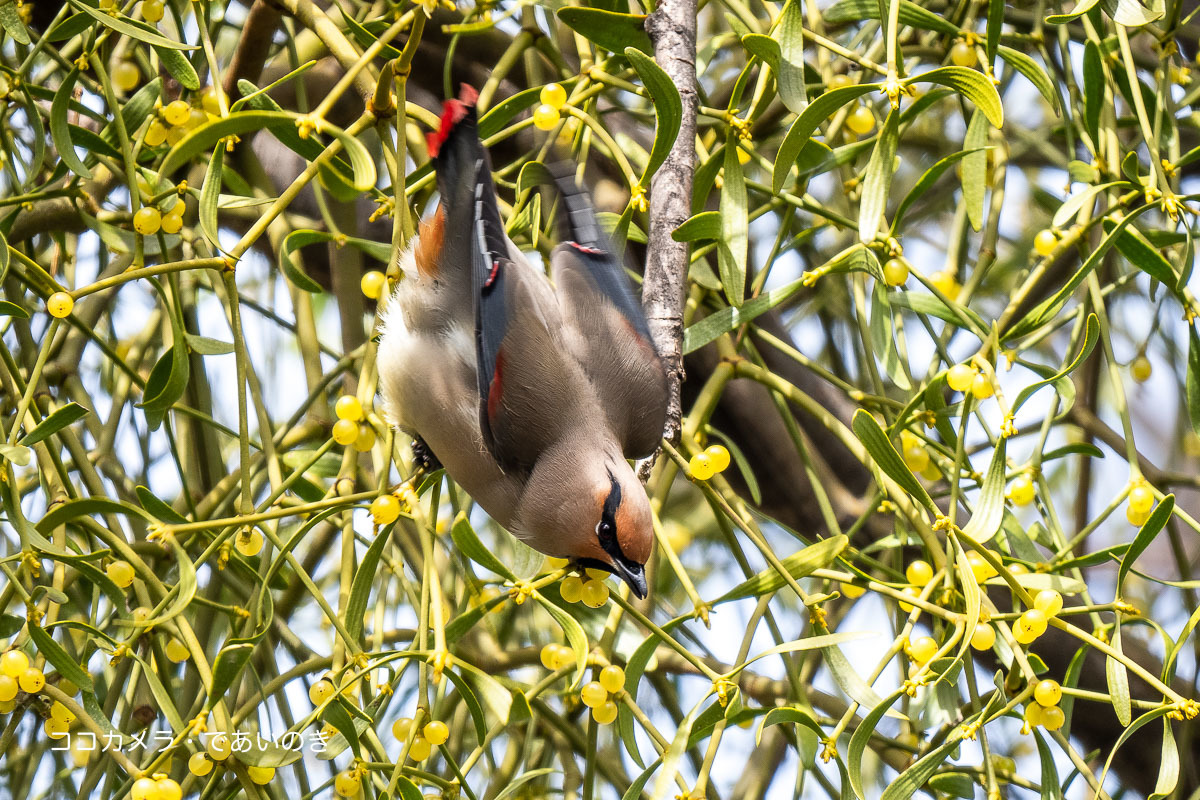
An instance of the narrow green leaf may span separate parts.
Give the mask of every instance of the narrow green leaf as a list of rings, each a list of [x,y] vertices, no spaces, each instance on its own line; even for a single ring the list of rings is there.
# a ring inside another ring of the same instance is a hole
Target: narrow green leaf
[[[872,291],[869,326],[871,344],[887,375],[898,388],[904,391],[911,391],[911,385],[901,360],[894,338],[892,314],[887,297],[886,284],[881,281],[875,281]]]
[[[648,186],[650,179],[666,159],[677,138],[681,123],[683,111],[682,102],[678,90],[670,78],[655,61],[635,47],[627,47],[623,51],[637,72],[648,92],[655,108],[656,122],[653,145],[640,181],[642,186]]]
[[[808,637],[787,642],[768,649],[748,659],[726,674],[727,678],[733,679],[752,663],[756,661],[770,656],[816,649],[825,649],[839,645],[844,642],[870,637],[877,634],[870,631],[852,631],[841,633],[834,633]]]
[[[239,676],[249,660],[255,644],[242,640],[230,640],[217,654],[212,667],[212,680],[205,707],[210,710],[217,704]]]
[[[1052,752],[1041,734],[1035,729],[1033,733],[1039,754],[1040,772],[1041,800],[1063,800],[1062,791],[1054,758]]]
[[[1099,146],[1099,130],[1100,118],[1104,105],[1105,83],[1101,54],[1098,45],[1090,39],[1085,43],[1083,57],[1083,83],[1084,123],[1094,148]]]
[[[679,724],[674,738],[662,758],[662,765],[659,771],[650,796],[650,800],[664,800],[671,795],[671,790],[679,770],[680,763],[686,751],[693,725],[703,705],[701,700],[687,715]]]
[[[998,532],[1004,514],[1005,500],[1006,452],[1007,438],[1001,437],[998,441],[971,518],[963,530],[964,534],[978,542],[986,543]]]
[[[913,204],[923,196],[950,167],[974,151],[970,150],[963,150],[942,158],[926,170],[902,200],[897,208],[892,224],[892,234],[894,235],[899,228],[904,215]]]
[[[62,677],[77,686],[85,692],[90,693],[94,692],[94,686],[91,675],[78,664],[46,630],[31,620],[27,624],[27,628],[39,652],[59,673]]]
[[[198,91],[201,87],[200,79],[195,69],[187,57],[178,49],[157,46],[153,49],[158,54],[161,64],[172,77],[182,86],[191,91]]]
[[[217,251],[221,251],[218,235],[219,228],[218,217],[218,207],[224,172],[223,167],[225,147],[219,143],[213,150],[205,176],[199,202],[198,214],[201,230],[204,236]],[[285,258],[281,252],[281,259]]]
[[[89,497],[69,501],[55,506],[42,517],[35,526],[39,532],[46,533],[59,526],[85,515],[100,514],[110,514],[133,515],[150,522],[154,521],[153,517],[140,507],[121,501],[100,497]]]
[[[1091,10],[1100,0],[1080,0],[1071,11],[1061,14],[1054,14],[1046,17],[1047,24],[1065,24],[1081,16]]]
[[[1096,198],[1113,187],[1129,185],[1127,181],[1113,181],[1107,183],[1088,187],[1068,198],[1055,213],[1052,219],[1052,226],[1056,228],[1063,228],[1069,225],[1078,213],[1082,210],[1091,208]]]
[[[189,375],[186,348],[182,342],[173,346],[159,358],[146,382],[143,401],[140,406],[147,411],[161,414],[171,407],[182,395],[187,385]]]
[[[1178,782],[1180,767],[1179,752],[1174,738],[1172,723],[1167,717],[1163,717],[1163,730],[1160,762],[1158,766],[1158,776],[1154,790],[1147,800],[1164,800],[1173,794]]]
[[[24,627],[25,623],[25,618],[10,614],[0,614],[0,638],[8,638],[14,635]]]
[[[536,591],[533,596],[555,620],[563,631],[571,648],[575,659],[576,669],[572,677],[569,689],[573,689],[581,682],[586,670],[586,664],[589,647],[586,635],[580,623],[568,612],[551,602]]]
[[[1124,663],[1109,655],[1106,659],[1106,679],[1113,710],[1122,725],[1128,727],[1132,719],[1132,711],[1127,668]],[[1119,617],[1114,629],[1111,644],[1114,651],[1122,654],[1121,639],[1121,627]]]
[[[515,576],[479,539],[465,514],[460,511],[451,528],[451,536],[459,550],[470,559],[486,569],[509,580],[516,580]]]
[[[67,426],[87,415],[91,411],[76,403],[72,402],[57,409],[43,420],[31,431],[19,440],[18,444],[25,446],[30,446],[42,441]]]
[[[1103,4],[1106,10],[1116,23],[1128,27],[1140,27],[1160,19],[1165,13],[1161,10],[1149,10],[1136,0],[1103,0]]]
[[[988,5],[986,31],[986,53],[988,63],[994,65],[1004,22],[1005,0],[989,0]]]
[[[1168,494],[1156,506],[1145,523],[1142,525],[1121,561],[1118,573],[1116,595],[1120,597],[1124,581],[1137,558],[1144,552],[1162,530],[1172,515],[1175,503],[1175,494]]]
[[[899,23],[911,27],[934,31],[956,37],[961,31],[947,20],[909,0],[900,0],[899,15]],[[823,11],[822,20],[827,24],[838,24],[868,19],[880,19],[879,4],[877,0],[840,0]]]
[[[953,66],[946,66],[912,76],[904,81],[905,86],[920,82],[930,82],[950,87],[975,104],[985,115],[994,128],[1001,128],[1003,124],[1003,107],[998,93],[995,87],[987,77],[977,70],[965,67]]]
[[[847,756],[847,766],[850,785],[859,800],[867,800],[863,782],[862,767],[863,755],[870,740],[881,720],[903,693],[899,688],[872,708],[855,730],[849,744]]]
[[[875,418],[862,408],[855,412],[852,422],[852,428],[856,436],[860,440],[875,463],[906,492],[933,513],[940,513],[928,493],[909,469]]]
[[[805,68],[803,52],[803,21],[802,0],[789,0],[784,8],[776,28],[774,38],[778,40],[780,56],[776,73],[779,97],[788,110],[794,113],[801,113],[807,103],[807,95],[805,83]]]
[[[779,72],[781,54],[779,42],[764,34],[748,33],[741,37],[741,42],[748,53],[766,63],[777,76]]]
[[[692,242],[704,240],[716,240],[720,238],[720,217],[717,211],[704,211],[691,217],[676,228],[672,233],[672,237],[675,241],[684,242]]]
[[[190,351],[203,356],[224,355],[234,353],[234,344],[212,338],[193,334],[186,334],[185,340]]]
[[[906,308],[916,313],[935,317],[969,330],[982,339],[987,335],[988,326],[978,314],[967,307],[956,304],[948,305],[935,295],[922,292],[906,291],[892,293],[889,297],[890,304],[894,307]]]
[[[0,3],[0,24],[10,37],[22,45],[29,45],[32,41],[17,9],[15,0],[5,0]]]
[[[1200,435],[1200,337],[1193,326],[1189,326],[1189,340],[1185,386],[1186,402],[1193,431]]]
[[[1085,324],[1085,331],[1084,340],[1076,357],[1060,371],[1052,374],[1048,377],[1024,388],[1017,396],[1013,404],[1012,413],[1016,413],[1030,397],[1043,387],[1057,382],[1071,373],[1088,357],[1098,340],[1099,334],[1099,326],[1098,319],[1095,314],[1089,314]]]
[[[156,496],[145,486],[138,485],[134,488],[139,500],[145,510],[159,520],[171,524],[185,524],[188,520],[167,503]]]
[[[866,169],[863,181],[859,220],[859,240],[864,243],[873,242],[880,228],[880,224],[885,212],[894,170],[895,155],[898,145],[899,110],[891,109],[879,134]]]
[[[194,50],[198,47],[174,41],[161,35],[157,30],[145,23],[120,14],[113,15],[95,8],[79,0],[70,0],[71,5],[90,16],[95,20],[118,33],[135,39],[152,46],[180,50]]]
[[[29,319],[30,315],[27,310],[16,304],[8,301],[0,300],[0,316],[10,316],[22,319]],[[5,247],[3,241],[0,241],[0,247]],[[0,269],[4,269],[1,265]]]
[[[326,705],[322,713],[322,718],[336,729],[355,754],[356,758],[361,757],[358,730],[352,713],[355,709],[347,703],[348,702],[339,695],[336,699]],[[327,748],[320,757],[331,757],[331,750]]]
[[[1119,235],[1115,243],[1116,248],[1130,263],[1174,292],[1178,284],[1178,276],[1169,261],[1134,227],[1130,226]],[[1111,230],[1116,224],[1106,219],[1101,222],[1106,231]]]
[[[724,181],[720,196],[719,211],[721,226],[721,238],[718,243],[718,265],[723,288],[730,306],[740,307],[744,301],[748,244],[748,218],[746,186],[741,164],[737,156],[736,132],[729,130],[724,159]]]
[[[383,526],[366,551],[355,573],[345,613],[345,626],[351,637],[356,640],[360,637],[371,588],[376,575],[381,554],[389,539],[394,526]]]
[[[814,99],[803,111],[789,129],[778,151],[773,171],[772,191],[778,193],[801,152],[820,123],[826,119],[837,110],[864,95],[880,89],[880,84],[857,84],[828,91]]]
[[[971,116],[964,139],[964,150],[971,151],[963,160],[961,183],[964,202],[968,219],[973,230],[979,231],[982,225],[985,196],[988,183],[987,178],[987,153],[983,151],[988,139],[988,125],[982,113],[977,109]]]
[[[794,580],[798,580],[821,568],[828,566],[847,547],[848,539],[843,535],[838,535],[816,542],[781,560],[781,564]],[[777,590],[785,585],[786,579],[773,568],[767,568],[732,589],[714,601],[713,605],[748,597],[759,597]]]
[[[879,800],[907,800],[913,796],[947,760],[951,753],[958,747],[964,732],[964,725],[955,725],[941,745],[926,754],[906,769],[885,788]]]
[[[653,45],[645,29],[645,15],[628,14],[597,8],[568,6],[560,8],[557,13],[558,19],[570,28],[601,47],[614,53],[623,53],[631,45],[647,55],[653,55],[654,50]]]
[[[67,117],[79,72],[76,66],[68,72],[55,94],[51,105],[49,122],[52,139],[62,161],[66,166],[78,175],[86,179],[92,179],[92,173],[76,154]]]

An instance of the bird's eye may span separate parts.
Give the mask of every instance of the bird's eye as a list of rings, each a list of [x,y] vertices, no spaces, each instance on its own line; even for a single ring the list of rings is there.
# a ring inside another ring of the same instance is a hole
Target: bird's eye
[[[597,525],[596,530],[601,547],[607,551],[615,542],[615,529],[611,522],[606,519],[602,519]]]

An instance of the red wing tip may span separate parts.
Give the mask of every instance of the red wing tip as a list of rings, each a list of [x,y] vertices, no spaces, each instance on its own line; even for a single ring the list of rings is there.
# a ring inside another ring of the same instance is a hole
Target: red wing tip
[[[478,98],[478,91],[464,82],[461,86],[458,99],[444,101],[439,130],[426,134],[426,139],[430,157],[435,159],[438,155],[441,147],[445,142],[454,128],[466,115],[469,109],[475,106]]]

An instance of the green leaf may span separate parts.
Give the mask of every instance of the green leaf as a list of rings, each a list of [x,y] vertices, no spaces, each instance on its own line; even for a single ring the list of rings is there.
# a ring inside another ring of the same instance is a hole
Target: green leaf
[[[1004,514],[1005,502],[1006,452],[1007,438],[1001,437],[998,441],[981,489],[980,495],[973,511],[971,518],[963,530],[966,535],[980,543],[986,543],[998,532]]]
[[[988,128],[983,115],[977,109],[971,116],[964,139],[964,150],[972,151],[963,161],[961,182],[964,202],[968,219],[973,230],[979,231],[983,222],[983,210],[987,185],[987,153],[982,151],[988,140]]]
[[[642,186],[648,186],[650,179],[666,159],[677,138],[682,119],[683,109],[679,92],[670,78],[655,61],[636,48],[628,47],[623,50],[647,89],[655,109],[656,123],[653,145],[640,181]]]
[[[155,521],[144,509],[126,502],[100,497],[89,497],[69,501],[55,506],[44,515],[36,524],[35,528],[40,532],[45,533],[82,516],[96,514],[111,514],[132,515],[150,522]]]
[[[1012,413],[1016,413],[1032,395],[1042,388],[1058,381],[1071,373],[1088,357],[1098,340],[1099,334],[1099,325],[1097,316],[1093,313],[1088,315],[1085,325],[1085,331],[1084,340],[1075,358],[1060,371],[1024,388],[1017,396],[1013,404]]]
[[[732,129],[728,131],[724,159],[724,181],[720,196],[719,211],[721,226],[721,238],[718,242],[718,265],[723,288],[730,306],[741,306],[744,301],[748,244],[748,218],[746,186],[741,164],[737,156],[736,135]]]
[[[802,112],[807,103],[807,95],[805,83],[805,66],[803,52],[804,45],[802,0],[788,0],[779,20],[774,35],[779,44],[780,57],[776,71],[779,97],[788,110],[797,114]]]
[[[1154,790],[1147,800],[1164,800],[1173,794],[1178,781],[1180,767],[1179,752],[1174,739],[1172,722],[1167,717],[1163,717],[1163,730],[1160,762],[1158,766],[1158,776]]]
[[[68,72],[54,96],[51,106],[49,124],[52,138],[56,149],[63,163],[76,174],[86,179],[92,179],[92,173],[76,154],[67,117],[79,72],[76,66]]]
[[[1062,800],[1062,792],[1053,754],[1040,733],[1035,729],[1033,733],[1039,754],[1040,770],[1041,800]]]
[[[146,411],[161,414],[171,407],[182,395],[186,387],[189,375],[186,347],[182,342],[173,346],[159,358],[146,382],[143,401],[140,406]]]
[[[198,91],[201,87],[200,79],[195,69],[189,60],[180,50],[161,46],[153,48],[159,57],[161,64],[172,77],[182,86],[191,91]]]
[[[321,241],[328,241],[330,234],[312,230],[296,230],[288,234],[279,252],[279,262],[281,270],[292,284],[300,290],[312,293],[322,293],[322,287],[308,276],[291,254],[302,247]]]
[[[964,734],[964,725],[955,725],[941,745],[926,754],[906,769],[885,788],[879,800],[908,800],[929,780],[938,769],[942,767],[959,744]]]
[[[872,84],[868,83],[848,86],[828,91],[814,99],[803,111],[789,129],[779,149],[773,169],[772,192],[779,193],[786,179],[802,150],[808,142],[818,125],[839,109],[866,94],[880,89],[881,84]]]
[[[1127,668],[1125,664],[1109,655],[1106,659],[1106,679],[1113,710],[1122,725],[1128,727],[1132,719],[1132,711]],[[1122,654],[1121,641],[1121,626],[1119,618],[1114,628],[1111,644],[1114,651]]]
[[[17,9],[15,0],[0,0],[0,24],[10,37],[22,45],[29,45],[32,41]]]
[[[496,719],[503,723],[515,723],[528,716],[528,704],[522,694],[518,702],[512,692],[506,688],[495,678],[471,664],[457,659],[454,668],[465,674],[474,687],[483,704]],[[485,737],[481,735],[480,742]]]
[[[511,581],[516,581],[515,575],[481,542],[464,512],[460,512],[455,519],[451,529],[451,535],[454,542],[460,551],[470,559],[486,569]]]
[[[14,635],[24,627],[25,623],[25,618],[10,614],[0,614],[0,638],[8,638]]]
[[[1021,573],[1011,576],[1015,582],[1031,593],[1035,593],[1045,589],[1052,589],[1064,595],[1073,595],[1082,592],[1086,587],[1084,582],[1075,578],[1046,573]],[[1009,586],[1008,582],[1003,577],[993,577],[986,582],[988,586]]]
[[[138,485],[134,488],[139,500],[145,510],[159,520],[171,524],[182,524],[187,522],[188,520],[167,503],[156,496],[145,486]]]
[[[856,411],[850,425],[858,439],[879,468],[919,503],[934,513],[940,513],[929,494],[912,473],[876,419],[861,408]]]
[[[987,77],[977,70],[965,67],[953,66],[946,66],[915,75],[903,81],[905,86],[920,82],[929,82],[947,86],[961,94],[976,105],[985,115],[994,128],[1001,128],[1003,124],[1003,107],[998,93],[995,87]]]
[[[295,125],[307,119],[304,115],[286,111],[249,110],[237,112],[225,117],[207,122],[192,130],[166,154],[159,171],[160,178],[168,176],[200,154],[209,151],[226,137],[241,135],[264,129],[274,132],[278,129],[290,129],[291,134],[296,134]],[[328,122],[322,122],[320,132],[329,134],[341,145],[350,161],[354,188],[360,192],[367,192],[373,189],[377,179],[375,163],[366,147],[360,140]],[[328,146],[321,151],[328,152]],[[285,144],[284,138],[277,136]]]
[[[205,706],[206,710],[211,710],[221,699],[241,673],[249,660],[254,648],[254,643],[243,640],[230,640],[217,654],[212,667],[212,680]]]
[[[212,338],[188,333],[184,336],[189,350],[197,354],[204,356],[223,355],[233,353],[235,348],[233,344]]]
[[[903,693],[899,688],[872,708],[855,730],[851,738],[847,755],[847,766],[850,785],[859,800],[866,800],[867,796],[864,789],[862,771],[862,758],[872,735],[882,719]]]
[[[174,41],[161,35],[156,29],[145,23],[122,15],[112,15],[91,6],[79,0],[70,0],[71,5],[90,16],[95,20],[118,33],[135,39],[152,46],[180,50],[193,50],[197,47]]]
[[[327,704],[322,713],[322,718],[336,729],[352,750],[356,758],[361,757],[358,730],[353,716],[346,700],[339,695],[335,700]],[[330,750],[327,749],[321,756],[330,756]]]
[[[31,431],[19,440],[18,444],[25,446],[30,446],[42,441],[67,426],[87,415],[90,411],[77,403],[71,402],[59,408],[45,418]]]
[[[748,53],[764,62],[778,75],[780,67],[781,52],[779,42],[764,34],[748,33],[741,36],[741,42]]]
[[[1114,187],[1129,185],[1127,181],[1114,181],[1103,184],[1091,186],[1069,197],[1055,213],[1052,219],[1052,226],[1056,228],[1063,228],[1069,225],[1076,215],[1085,208],[1090,209],[1096,197]]]
[[[28,311],[22,307],[9,301],[0,300],[0,316],[10,316],[22,319],[29,319],[30,315]],[[0,238],[0,248],[4,249],[5,256],[7,256],[7,244]],[[4,265],[0,262],[0,271],[4,270]],[[5,260],[0,257],[0,261]]]
[[[662,757],[662,763],[649,800],[664,800],[671,795],[671,790],[679,770],[680,763],[686,751],[693,725],[705,701],[700,701],[679,724],[674,738]]]
[[[781,564],[794,580],[798,580],[821,568],[828,566],[847,547],[848,539],[843,535],[837,535],[817,542],[781,560]],[[773,568],[767,568],[732,589],[714,601],[714,605],[748,597],[759,597],[777,590],[787,583],[786,579]]]
[[[774,725],[788,723],[797,725],[796,732],[799,745],[799,752],[804,753],[815,752],[819,739],[824,737],[825,733],[810,710],[799,706],[774,707],[763,717],[756,731],[755,739],[756,747],[761,745],[762,736],[765,729]],[[813,766],[810,761],[804,760],[805,766]]]
[[[1102,0],[1105,9],[1115,22],[1126,27],[1140,27],[1155,21],[1162,17],[1164,12],[1160,10],[1150,10],[1141,5],[1137,0]]]
[[[1178,285],[1178,277],[1170,263],[1136,228],[1130,226],[1117,237],[1115,244],[1117,250],[1134,266],[1175,292]],[[1111,230],[1116,224],[1106,218],[1101,222],[1106,232]]]
[[[988,326],[979,315],[968,307],[956,304],[949,305],[936,295],[922,292],[906,291],[890,293],[889,303],[894,307],[906,308],[916,313],[935,317],[971,331],[981,338],[986,338]]]
[[[793,640],[770,648],[750,658],[727,673],[724,677],[732,679],[754,662],[770,656],[816,649],[825,649],[837,646],[844,642],[875,636],[875,632],[869,631],[852,631],[850,632],[825,634]]]
[[[844,22],[855,22],[866,19],[880,19],[878,0],[841,0],[822,11],[821,18],[826,24],[840,24]],[[900,0],[900,24],[929,31],[935,31],[951,36],[958,36],[959,31],[958,27],[934,13],[908,0]]]
[[[631,46],[648,55],[653,55],[654,50],[653,45],[645,29],[646,16],[611,11],[598,8],[578,7],[561,7],[556,14],[561,22],[601,47],[614,53],[624,53],[627,47]]]
[[[1000,44],[996,53],[1006,62],[1018,72],[1027,78],[1052,107],[1057,115],[1061,116],[1061,103],[1053,82],[1042,67],[1031,57],[1025,53]]]
[[[357,641],[362,633],[363,621],[372,585],[376,575],[381,554],[389,539],[394,526],[384,526],[379,531],[364,555],[355,573],[345,613],[345,626],[351,638]]]
[[[672,237],[675,241],[684,242],[692,242],[704,240],[716,240],[720,238],[720,217],[718,211],[705,211],[694,215],[677,227],[672,233]]]
[[[875,281],[872,289],[869,328],[871,344],[881,362],[885,372],[896,386],[903,391],[910,391],[912,387],[904,368],[894,338],[892,313],[887,297],[886,284],[882,281]]]
[[[1098,45],[1089,39],[1085,44],[1083,56],[1083,86],[1084,122],[1094,148],[1099,146],[1099,130],[1100,118],[1104,105],[1105,81],[1101,55]]]
[[[94,686],[91,675],[85,670],[53,639],[51,635],[31,619],[27,624],[27,628],[40,654],[45,657],[48,662],[52,664],[62,677],[74,684],[87,693],[94,693]]]
[[[213,150],[205,176],[199,202],[198,214],[201,230],[204,236],[216,250],[221,251],[218,235],[219,228],[218,209],[224,171],[223,167],[225,146],[218,144]],[[285,257],[281,254],[281,260]]]
[[[539,103],[540,87],[535,86],[517,93],[496,104],[480,117],[478,125],[481,138],[486,139],[498,133],[517,115]]]
[[[587,637],[580,623],[568,612],[550,601],[538,592],[534,592],[534,597],[555,620],[563,631],[574,655],[576,665],[576,669],[572,677],[569,689],[573,689],[581,682],[586,670],[586,664],[589,647]]]
[[[892,235],[896,233],[905,214],[909,208],[927,192],[948,169],[960,160],[975,151],[971,150],[963,150],[942,158],[926,170],[902,200],[897,208],[892,224]]]
[[[1050,24],[1065,24],[1088,12],[1091,8],[1095,6],[1099,0],[1080,0],[1070,12],[1050,15],[1046,17],[1046,22]]]
[[[1175,494],[1168,494],[1156,506],[1145,523],[1141,527],[1121,561],[1118,573],[1116,595],[1120,598],[1124,581],[1136,560],[1149,546],[1165,526],[1172,515],[1175,503]]]
[[[1185,389],[1188,411],[1193,431],[1200,435],[1200,336],[1198,336],[1194,327],[1189,326],[1189,342],[1187,358],[1187,367],[1185,383]]]
[[[898,145],[899,110],[891,109],[877,138],[863,181],[859,220],[859,240],[864,243],[873,242],[880,228],[880,224],[885,212],[894,170],[895,155]]]

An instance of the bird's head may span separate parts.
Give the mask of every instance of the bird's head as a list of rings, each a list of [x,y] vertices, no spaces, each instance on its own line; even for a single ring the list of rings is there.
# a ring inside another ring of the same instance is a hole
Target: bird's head
[[[623,579],[640,599],[647,595],[645,567],[653,546],[652,512],[644,490],[630,466],[619,454],[606,456],[591,452],[552,452],[545,453],[534,468],[522,499],[518,519],[519,533],[527,543],[548,555],[567,559],[581,566],[606,570]]]

